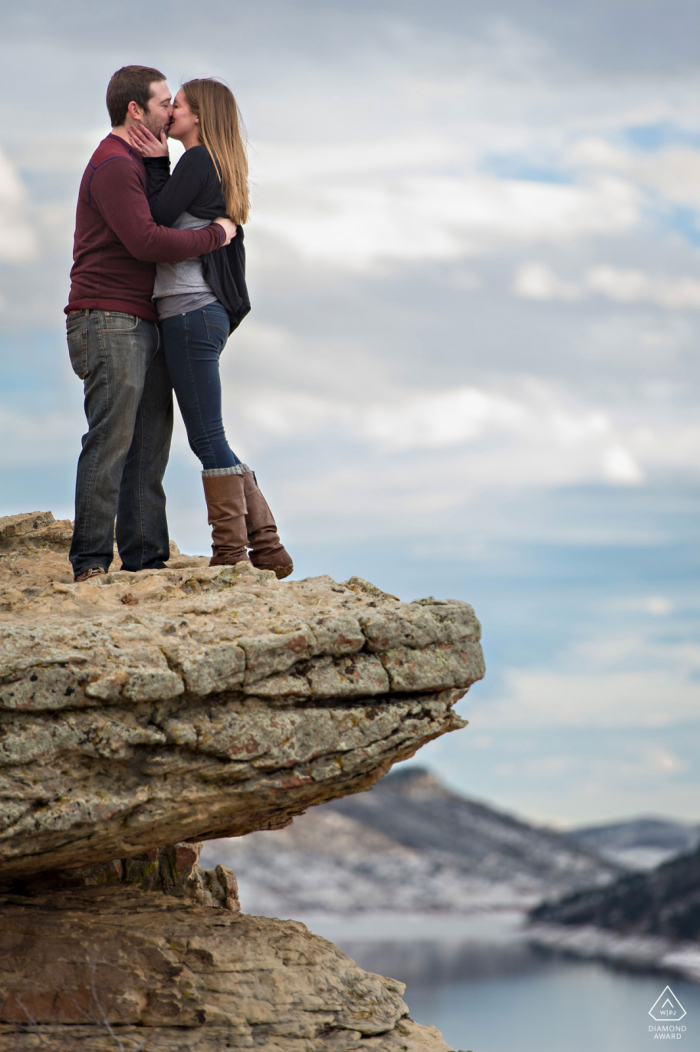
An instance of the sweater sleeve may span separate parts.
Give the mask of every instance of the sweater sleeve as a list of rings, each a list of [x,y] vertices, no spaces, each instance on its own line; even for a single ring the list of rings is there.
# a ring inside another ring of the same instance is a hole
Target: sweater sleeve
[[[208,170],[198,150],[192,149],[185,152],[178,162],[172,174],[165,178],[163,161],[167,158],[144,159],[147,175],[147,194],[151,212],[156,223],[169,227],[198,199],[208,180]]]
[[[142,158],[146,173],[147,182],[146,187],[147,198],[150,206],[170,180],[170,159],[168,155],[164,157],[146,158]],[[153,210],[151,206],[152,215]]]
[[[175,262],[203,255],[222,247],[226,234],[219,225],[211,225],[200,230],[173,230],[156,225],[150,211],[140,172],[133,161],[126,157],[115,157],[106,161],[96,169],[90,184],[90,201],[130,254],[140,261],[151,262]]]

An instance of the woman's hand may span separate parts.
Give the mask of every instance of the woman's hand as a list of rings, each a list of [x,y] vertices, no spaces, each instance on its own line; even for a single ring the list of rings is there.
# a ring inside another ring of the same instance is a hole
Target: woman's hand
[[[159,140],[147,129],[141,125],[131,125],[128,130],[132,147],[143,157],[159,157],[168,156],[168,152],[167,137],[165,131],[161,131]]]

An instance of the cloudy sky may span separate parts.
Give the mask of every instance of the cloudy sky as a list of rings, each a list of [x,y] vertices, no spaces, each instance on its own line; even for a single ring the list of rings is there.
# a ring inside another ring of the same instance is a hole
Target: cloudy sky
[[[536,819],[573,825],[646,812],[700,820],[699,466],[700,180],[700,13],[695,0],[598,0],[567,6],[556,0],[339,0],[173,1],[162,9],[129,0],[26,0],[0,16],[3,130],[0,136],[0,514],[39,508],[69,517],[82,418],[81,385],[69,370],[63,330],[76,192],[83,167],[107,128],[103,91],[114,68],[135,61],[163,68],[173,88],[191,76],[222,75],[234,89],[246,120],[254,182],[254,212],[246,232],[253,311],[225,351],[226,419],[231,445],[258,471],[302,576],[358,574],[407,599],[429,594],[472,601],[483,622],[488,676],[460,706],[471,728],[432,744],[420,755],[456,788]],[[184,550],[204,552],[209,544],[197,466],[179,429],[167,478],[172,535]]]

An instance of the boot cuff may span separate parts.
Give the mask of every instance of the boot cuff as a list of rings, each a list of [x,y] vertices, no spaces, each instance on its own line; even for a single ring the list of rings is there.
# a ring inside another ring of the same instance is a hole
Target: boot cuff
[[[240,463],[230,467],[215,469],[206,469],[202,471],[202,477],[216,477],[236,474],[241,476],[247,472],[252,474],[251,470],[245,463]]]

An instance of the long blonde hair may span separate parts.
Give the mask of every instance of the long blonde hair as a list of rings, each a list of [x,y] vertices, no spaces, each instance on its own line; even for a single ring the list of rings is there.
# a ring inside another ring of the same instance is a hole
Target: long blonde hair
[[[221,182],[223,195],[229,217],[237,224],[244,224],[248,217],[250,207],[248,177],[248,164],[241,128],[242,122],[236,101],[230,89],[224,83],[211,78],[192,79],[182,85],[190,109],[199,119],[201,141],[209,152]]]

